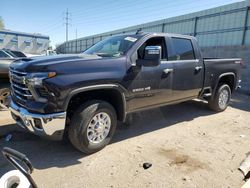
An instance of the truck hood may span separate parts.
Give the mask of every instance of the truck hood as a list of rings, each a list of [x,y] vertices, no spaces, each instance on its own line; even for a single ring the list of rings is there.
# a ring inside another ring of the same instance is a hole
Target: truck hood
[[[10,66],[13,69],[26,72],[41,72],[49,70],[58,69],[60,69],[60,66],[68,67],[73,66],[80,63],[81,61],[81,64],[85,64],[85,62],[94,61],[94,60],[107,59],[96,55],[80,54],[74,54],[70,55],[66,55],[44,56],[41,56],[29,58],[22,58],[11,63]]]

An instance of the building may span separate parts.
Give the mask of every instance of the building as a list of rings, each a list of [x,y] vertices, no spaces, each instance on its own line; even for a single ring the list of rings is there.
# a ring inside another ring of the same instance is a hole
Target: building
[[[78,53],[83,51],[99,41],[104,39],[109,36],[127,33],[134,33],[139,29],[145,32],[156,32],[177,33],[195,36],[197,38],[198,42],[202,49],[203,55],[206,57],[227,58],[238,57],[243,58],[247,65],[243,71],[242,80],[242,88],[246,89],[250,94],[250,16],[250,0],[234,3],[214,8],[188,14],[147,23],[121,29],[103,33],[86,37],[80,38],[76,40],[71,40],[62,44],[57,47],[57,52],[62,53]]]
[[[0,30],[0,49],[7,49],[16,50],[31,54],[41,54],[43,51],[48,49],[50,40],[49,41],[49,36],[45,36],[40,34],[34,34],[19,32],[7,30]]]

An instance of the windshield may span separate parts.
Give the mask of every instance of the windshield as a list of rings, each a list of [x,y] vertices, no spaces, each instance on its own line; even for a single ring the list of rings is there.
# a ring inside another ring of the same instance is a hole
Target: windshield
[[[127,35],[125,36],[116,36],[110,37],[104,40],[99,42],[82,53],[87,54],[91,54],[100,56],[105,57],[119,57],[125,54],[133,45],[138,39],[139,36],[133,35],[129,36]]]

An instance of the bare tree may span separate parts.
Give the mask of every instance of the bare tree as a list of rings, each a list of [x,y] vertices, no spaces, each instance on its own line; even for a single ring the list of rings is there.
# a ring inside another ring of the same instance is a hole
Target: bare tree
[[[4,22],[1,16],[0,18],[0,29],[4,29]]]

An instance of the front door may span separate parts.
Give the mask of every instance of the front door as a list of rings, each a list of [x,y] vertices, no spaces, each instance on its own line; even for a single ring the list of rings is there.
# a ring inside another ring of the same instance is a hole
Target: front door
[[[129,92],[129,96],[128,103],[129,111],[134,111],[142,109],[146,107],[154,106],[159,105],[163,103],[172,97],[172,92],[173,64],[166,61],[167,53],[165,37],[153,37],[144,42],[141,46],[137,51],[137,58],[143,58],[146,46],[161,46],[162,52],[161,64],[157,66],[148,67],[144,66],[140,67],[136,66],[132,66],[128,71],[127,76],[129,82],[127,87]]]

